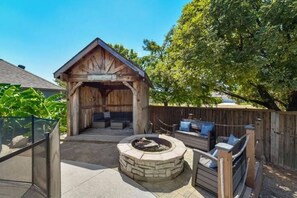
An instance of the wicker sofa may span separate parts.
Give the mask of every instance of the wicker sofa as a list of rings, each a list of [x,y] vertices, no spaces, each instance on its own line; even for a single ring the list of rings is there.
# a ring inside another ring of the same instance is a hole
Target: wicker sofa
[[[102,112],[95,112],[93,115],[93,120],[92,127],[97,128],[104,128],[110,126],[110,118],[103,115],[105,114]]]
[[[133,113],[131,112],[110,112],[111,119],[111,123],[110,125],[111,129],[122,129],[124,128],[131,123],[132,123],[133,119]]]
[[[109,126],[113,129],[122,129],[126,127],[129,123],[132,123],[133,117],[133,113],[131,112],[95,112],[93,116],[93,127],[96,128],[105,128]]]
[[[211,122],[196,120],[188,119],[184,119],[181,121],[186,121],[191,122],[191,129],[189,132],[185,131],[179,130],[180,126],[179,124],[174,124],[173,127],[173,136],[177,139],[181,140],[185,145],[191,147],[205,151],[209,151],[214,147],[215,143],[216,133],[214,127],[213,129],[207,136],[203,135],[201,135],[201,129],[203,124],[215,124]]]

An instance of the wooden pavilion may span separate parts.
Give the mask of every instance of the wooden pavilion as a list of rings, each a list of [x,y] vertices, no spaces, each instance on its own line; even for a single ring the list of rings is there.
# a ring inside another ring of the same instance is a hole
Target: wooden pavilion
[[[54,77],[67,83],[67,114],[68,136],[77,135],[83,130],[92,126],[93,117],[95,112],[103,112],[107,111],[114,112],[133,112],[133,126],[134,134],[144,133],[145,127],[148,126],[149,113],[148,109],[149,105],[149,89],[150,81],[146,73],[135,64],[122,56],[111,47],[99,38],[97,38],[88,45],[66,63],[54,73]]]

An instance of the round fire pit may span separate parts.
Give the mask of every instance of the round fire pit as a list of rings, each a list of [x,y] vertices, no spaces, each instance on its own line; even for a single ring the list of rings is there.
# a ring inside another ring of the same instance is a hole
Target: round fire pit
[[[165,135],[151,134],[143,134],[141,135],[136,135],[128,137],[122,140],[117,146],[119,153],[120,170],[128,176],[136,180],[147,181],[163,181],[168,180],[174,178],[180,174],[183,170],[184,166],[184,155],[186,151],[185,145],[180,141],[174,138]]]

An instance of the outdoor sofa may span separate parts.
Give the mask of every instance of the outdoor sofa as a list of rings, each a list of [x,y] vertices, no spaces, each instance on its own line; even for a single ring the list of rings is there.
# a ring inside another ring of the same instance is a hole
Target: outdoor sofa
[[[133,113],[131,112],[110,112],[111,122],[111,126],[110,124],[111,129],[122,129],[124,128],[131,123],[132,123],[133,119]]]
[[[174,124],[173,127],[173,135],[175,138],[180,140],[187,146],[205,151],[209,151],[214,147],[215,143],[216,134],[215,133],[215,126],[213,122],[210,122],[192,119],[183,119],[180,124]],[[187,130],[184,128],[180,126],[185,123],[190,123],[190,128]],[[204,130],[205,126],[207,126],[208,131],[206,134]]]
[[[109,126],[113,129],[122,129],[124,128],[131,123],[132,123],[133,117],[133,113],[131,112],[95,112],[93,116],[93,127],[96,128],[104,128]]]
[[[92,127],[97,128],[105,128],[109,126],[110,126],[110,117],[106,116],[106,113],[105,116],[103,112],[95,112],[93,115],[93,120]]]

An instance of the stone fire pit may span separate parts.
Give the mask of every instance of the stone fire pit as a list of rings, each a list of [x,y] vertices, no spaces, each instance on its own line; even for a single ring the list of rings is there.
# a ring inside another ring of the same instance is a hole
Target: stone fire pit
[[[183,157],[186,151],[185,145],[180,141],[174,138],[165,135],[153,134],[144,134],[140,135],[136,135],[128,137],[122,140],[117,146],[119,153],[120,170],[132,179],[144,181],[162,181],[169,180],[176,177],[183,171],[184,165],[184,159]],[[161,151],[157,151],[154,149],[153,151],[139,150],[143,147],[137,149],[136,145],[140,141],[144,140],[153,140],[153,142],[165,147],[167,149],[162,148]]]

